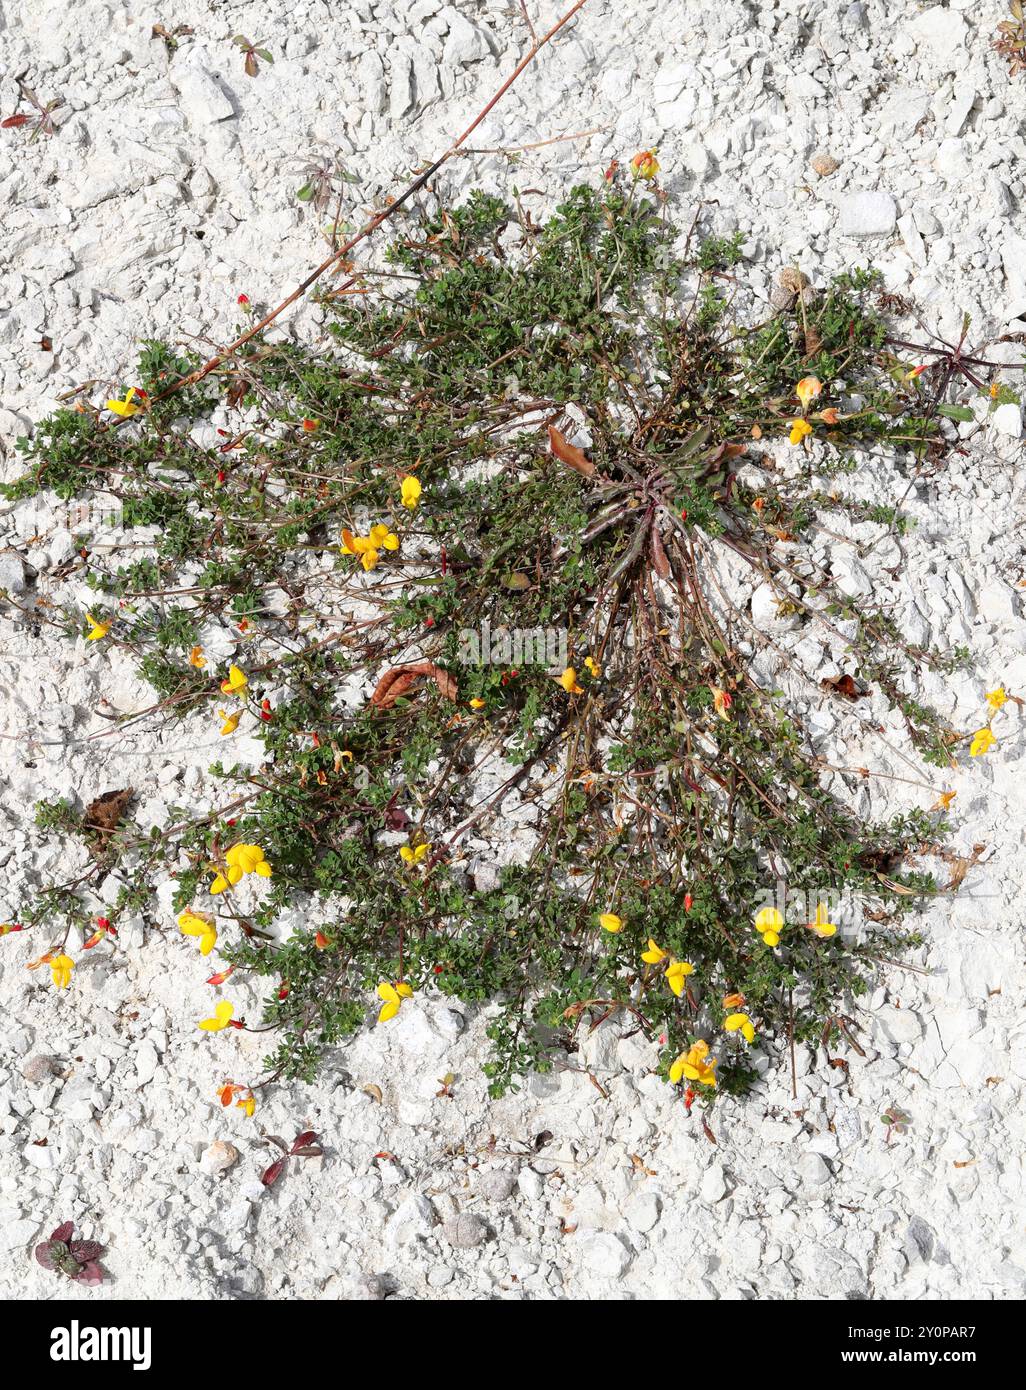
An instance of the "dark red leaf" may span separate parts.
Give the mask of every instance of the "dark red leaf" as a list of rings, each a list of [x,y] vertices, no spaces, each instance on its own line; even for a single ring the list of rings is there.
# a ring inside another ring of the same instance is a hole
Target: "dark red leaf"
[[[294,1148],[292,1152],[294,1156],[305,1157],[315,1157],[323,1155],[323,1149],[319,1146],[313,1145],[301,1148]]]
[[[310,1130],[299,1134],[294,1141],[291,1152],[295,1154],[298,1150],[311,1144],[317,1139],[317,1132]]]
[[[273,1185],[280,1177],[286,1165],[286,1159],[279,1159],[268,1167],[262,1176],[261,1180],[264,1186],[269,1187]]]
[[[52,1233],[50,1238],[52,1241],[65,1242],[69,1241],[74,1229],[74,1223],[69,1221],[62,1224]]]
[[[67,1247],[62,1247],[60,1243],[44,1242],[35,1247],[34,1254],[37,1261],[43,1268],[51,1271],[55,1269],[54,1256],[66,1252]],[[55,1251],[52,1247],[55,1243],[59,1248]]]
[[[31,115],[22,113],[24,114],[17,114],[0,121],[0,128],[13,128],[22,126],[26,124],[31,120]]]
[[[79,1271],[72,1276],[73,1280],[92,1286],[99,1285],[103,1279],[103,1270],[96,1262],[90,1262],[82,1267]]]
[[[105,1247],[98,1242],[85,1240],[71,1242],[69,1247],[72,1257],[81,1264],[86,1264],[96,1260],[104,1253]]]

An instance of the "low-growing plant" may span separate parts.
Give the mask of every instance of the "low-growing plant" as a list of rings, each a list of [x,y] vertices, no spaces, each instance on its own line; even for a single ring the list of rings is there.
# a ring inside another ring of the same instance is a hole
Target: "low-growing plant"
[[[107,1248],[95,1241],[73,1239],[74,1222],[65,1222],[53,1231],[49,1239],[35,1247],[35,1258],[44,1269],[64,1275],[77,1282],[92,1286],[100,1284],[103,1280],[104,1271],[99,1261]]]
[[[313,1079],[322,1053],[366,1023],[372,997],[384,1027],[427,987],[491,1010],[488,1074],[495,1095],[578,1045],[582,1034],[610,1017],[660,1044],[662,1073],[692,1101],[750,1089],[755,1046],[818,1047],[853,1038],[847,1007],[879,969],[921,941],[906,916],[940,892],[924,856],[937,850],[952,792],[929,791],[928,809],[869,823],[853,809],[869,769],[829,767],[815,749],[793,694],[775,688],[752,658],[770,649],[795,682],[807,679],[769,634],[758,631],[726,568],[777,591],[780,611],[840,644],[851,673],[809,691],[844,721],[874,683],[903,714],[911,743],[928,762],[947,767],[966,737],[908,694],[916,668],[949,669],[963,657],[907,643],[891,617],[842,593],[812,553],[832,511],[898,528],[901,511],[823,488],[819,480],[865,441],[888,447],[898,473],[943,455],[951,372],[930,396],[913,364],[900,365],[869,274],[850,274],[817,291],[803,276],[783,309],[746,324],[720,280],[743,281],[740,239],[678,238],[652,160],[573,191],[543,224],[489,194],[407,223],[380,272],[354,272],[359,295],[331,289],[320,296],[336,346],[327,352],[253,336],[188,398],[197,414],[218,394],[238,416],[218,446],[201,447],[175,423],[183,399],[112,398],[118,428],[101,409],[60,410],[21,445],[29,470],[6,496],[113,494],[130,526],[156,527],[146,563],[81,546],[95,600],[87,617],[94,660],[114,645],[133,657],[158,699],[120,722],[194,718],[223,736],[228,754],[210,769],[225,791],[210,810],[176,805],[151,833],[134,828],[124,806],[83,876],[24,903],[20,922],[50,939],[44,957],[59,988],[72,978],[71,927],[110,950],[121,914],[154,912],[149,891],[173,876],[178,927],[204,954],[221,953],[210,986],[229,989],[199,1028],[272,1030],[264,1076],[224,1088],[250,1114],[261,1089],[279,1078]],[[199,364],[151,343],[138,376],[144,393]],[[262,1020],[237,1019],[228,979],[265,981]],[[97,923],[95,895],[114,857],[124,886]],[[40,828],[75,834],[74,806],[40,808]],[[861,933],[829,919],[838,899],[862,905]],[[229,753],[240,730],[263,744],[258,767]],[[235,657],[222,665],[206,651],[212,633],[231,634]],[[86,615],[69,610],[45,619],[74,636]],[[566,644],[555,664],[537,633]]]
[[[1012,17],[999,23],[997,27],[999,38],[995,40],[994,46],[998,52],[1008,63],[1010,76],[1014,78],[1026,70],[1026,12],[1022,0],[1010,0],[1009,10]]]

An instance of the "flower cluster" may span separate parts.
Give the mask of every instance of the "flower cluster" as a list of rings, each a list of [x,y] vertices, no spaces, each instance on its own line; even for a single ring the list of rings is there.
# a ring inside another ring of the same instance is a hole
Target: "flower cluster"
[[[273,870],[260,847],[252,844],[238,843],[225,852],[224,866],[217,869],[216,875],[210,887],[211,894],[217,895],[238,884],[244,876],[252,873],[263,878],[270,878]]]
[[[342,553],[346,555],[358,556],[364,571],[371,571],[379,564],[381,550],[398,551],[400,544],[399,537],[384,524],[378,524],[372,527],[368,536],[362,537],[356,535],[347,529],[342,529]]]

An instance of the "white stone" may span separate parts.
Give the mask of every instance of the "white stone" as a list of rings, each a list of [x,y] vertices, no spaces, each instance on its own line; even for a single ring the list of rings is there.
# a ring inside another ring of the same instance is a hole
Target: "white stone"
[[[177,92],[182,111],[193,124],[208,125],[227,120],[235,115],[230,101],[215,77],[198,59],[190,57],[174,62],[169,69],[170,82]]]
[[[965,61],[964,45],[967,33],[966,21],[959,15],[939,5],[934,5],[912,18],[907,28],[917,46],[928,53],[931,61],[943,72],[956,72]]]
[[[818,1153],[811,1151],[806,1151],[798,1161],[798,1173],[806,1183],[812,1185],[821,1185],[827,1183],[832,1177],[831,1169],[825,1159]]]
[[[709,1205],[715,1204],[728,1194],[728,1186],[724,1170],[720,1163],[714,1162],[708,1167],[703,1175],[700,1186],[700,1196],[702,1201]]]
[[[893,196],[882,190],[868,190],[847,195],[840,204],[838,230],[841,235],[856,238],[864,238],[888,235],[894,231],[897,218],[897,209]]]
[[[205,1149],[200,1159],[200,1166],[203,1171],[212,1175],[218,1175],[227,1171],[234,1166],[240,1156],[238,1149],[228,1141],[216,1140]]]
[[[593,1231],[577,1235],[578,1242],[582,1259],[587,1268],[596,1275],[606,1279],[617,1279],[625,1273],[631,1262],[631,1254],[621,1241],[615,1236],[606,1232]]]
[[[991,424],[996,431],[1014,439],[1021,439],[1023,428],[1022,411],[1021,406],[1012,401],[998,406],[991,417]]]
[[[624,1216],[631,1228],[643,1233],[652,1230],[658,1222],[661,1213],[662,1203],[659,1194],[654,1191],[644,1191],[636,1194],[630,1199],[624,1210]]]
[[[435,1222],[435,1213],[431,1201],[423,1194],[415,1194],[406,1199],[396,1210],[387,1223],[385,1234],[386,1243],[394,1247],[407,1245],[430,1234]]]

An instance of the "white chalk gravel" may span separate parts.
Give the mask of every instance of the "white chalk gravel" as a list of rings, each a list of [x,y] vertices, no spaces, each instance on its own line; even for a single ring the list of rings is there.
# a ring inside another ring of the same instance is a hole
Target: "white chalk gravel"
[[[963,889],[923,917],[927,944],[906,969],[889,969],[856,1017],[864,1053],[844,1069],[800,1061],[796,1103],[787,1066],[773,1064],[750,1101],[716,1105],[713,1143],[651,1068],[655,1051],[610,1021],[585,1040],[583,1059],[608,1095],[577,1070],[531,1079],[522,1094],[490,1102],[480,1070],[486,1016],[425,996],[333,1057],[317,1086],[278,1088],[251,1121],[215,1100],[223,1069],[256,1070],[263,1040],[239,1033],[213,1047],[193,1025],[210,994],[167,909],[127,925],[116,954],[83,967],[60,997],[26,965],[31,933],[0,939],[0,1297],[82,1297],[82,1289],[37,1267],[30,1249],[63,1220],[106,1244],[110,1280],[87,1297],[214,1298],[1020,1299],[1026,1291],[1024,1198],[1023,718],[1012,701],[994,722],[1000,745],[985,760],[921,780],[956,789],[954,849],[985,846]],[[177,4],[168,12],[115,3],[7,0],[0,9],[0,115],[14,111],[18,73],[44,98],[63,95],[56,136],[29,144],[24,129],[1,132],[0,468],[17,473],[12,441],[84,381],[95,400],[130,380],[140,339],[171,335],[203,348],[230,335],[239,292],[271,304],[326,253],[318,215],[297,202],[295,165],[318,150],[338,150],[360,182],[346,187],[352,221],[463,127],[530,44],[516,0]],[[447,166],[440,190],[533,188],[539,210],[616,158],[654,145],[682,219],[698,200],[713,200],[718,228],[747,234],[749,288],[766,300],[777,269],[796,263],[817,280],[870,260],[943,331],[971,312],[974,333],[1008,361],[1021,360],[1026,318],[1024,78],[1012,83],[989,42],[1005,7],[994,0],[864,0],[825,6],[817,0],[592,0],[473,137],[474,149],[519,145],[602,126],[603,134],[546,146],[518,158],[474,153]],[[971,672],[927,679],[920,692],[963,728],[975,727],[987,688],[1026,696],[1021,412],[1010,404],[960,428],[964,446],[906,499],[918,529],[861,555],[824,547],[822,558],[857,591],[866,585],[916,640],[966,643]],[[150,698],[125,663],[26,630],[0,609],[0,922],[30,889],[76,867],[78,850],[40,843],[32,808],[41,797],[91,796],[131,779],[142,824],[159,823],[167,804],[204,795],[211,740],[142,726],[105,739],[97,705],[140,709]],[[72,542],[66,519],[0,506],[0,588],[58,592]],[[274,1155],[259,1139],[260,1127],[286,1136],[315,1128],[326,1149],[267,1190],[258,1179]],[[874,779],[865,793],[874,816],[926,801],[923,789]],[[886,458],[866,454],[858,476],[882,500],[905,492]],[[275,56],[249,79],[231,38],[242,32]],[[173,52],[150,32],[156,19],[193,28]],[[812,640],[799,653],[812,675],[830,667],[831,651]],[[867,755],[820,727],[824,750],[848,761]],[[307,307],[284,330],[316,341],[318,315]],[[908,776],[908,765],[876,745],[874,768]],[[539,30],[558,13],[550,0],[526,2]],[[909,1116],[903,1133],[889,1132],[879,1117],[891,1105]],[[867,544],[883,529],[852,529]]]

